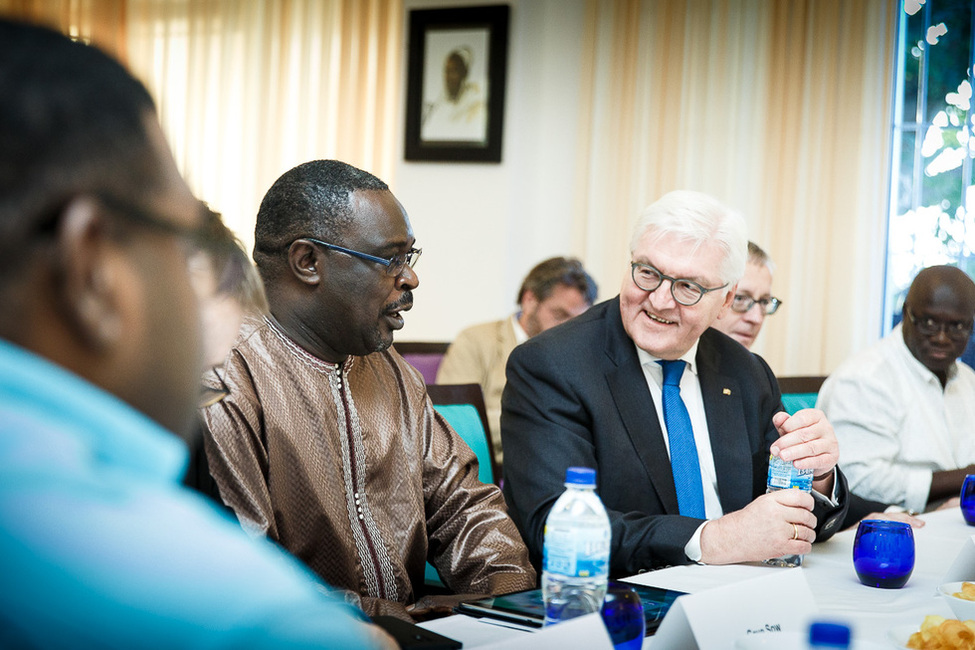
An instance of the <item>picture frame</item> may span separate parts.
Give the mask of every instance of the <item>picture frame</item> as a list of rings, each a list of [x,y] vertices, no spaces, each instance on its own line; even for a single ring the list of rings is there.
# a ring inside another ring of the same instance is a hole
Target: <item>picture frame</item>
[[[409,16],[408,74],[405,136],[405,159],[416,161],[459,161],[496,163],[501,162],[509,16],[509,5],[498,5],[412,10]]]

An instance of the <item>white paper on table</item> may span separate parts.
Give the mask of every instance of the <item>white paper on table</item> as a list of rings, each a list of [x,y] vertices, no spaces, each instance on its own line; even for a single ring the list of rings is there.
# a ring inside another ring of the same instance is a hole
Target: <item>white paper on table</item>
[[[623,581],[638,584],[673,590],[691,594],[715,588],[719,586],[734,584],[773,573],[778,573],[784,569],[754,563],[749,564],[723,565],[699,565],[693,564],[670,567],[659,570],[646,572],[625,578]]]
[[[538,631],[530,634],[520,634],[495,644],[483,646],[483,650],[539,650],[543,648],[583,648],[595,650],[613,650],[613,644],[599,613],[594,613],[542,628]]]
[[[966,541],[951,566],[946,573],[943,582],[975,581],[975,536],[970,536]]]
[[[679,597],[671,606],[653,640],[653,647],[709,650],[719,648],[723,650],[729,647],[729,641],[752,634],[773,634],[783,632],[800,632],[805,630],[807,622],[817,611],[811,590],[801,569],[780,569],[768,575]]]

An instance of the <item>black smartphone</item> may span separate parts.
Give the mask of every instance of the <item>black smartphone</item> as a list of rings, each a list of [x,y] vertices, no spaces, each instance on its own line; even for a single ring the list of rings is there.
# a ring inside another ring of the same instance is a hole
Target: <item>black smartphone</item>
[[[439,634],[392,616],[374,616],[372,621],[392,636],[402,650],[454,650],[462,648],[462,643],[453,639]]]

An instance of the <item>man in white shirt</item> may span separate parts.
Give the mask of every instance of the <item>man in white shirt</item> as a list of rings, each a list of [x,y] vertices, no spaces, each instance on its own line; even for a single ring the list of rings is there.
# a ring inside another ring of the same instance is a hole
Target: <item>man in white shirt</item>
[[[851,491],[866,498],[922,512],[948,497],[957,496],[966,474],[975,473],[975,371],[957,360],[965,348],[975,320],[975,284],[963,271],[947,265],[924,269],[914,279],[904,303],[902,323],[876,345],[844,362],[823,384],[817,403],[833,424],[842,449],[843,470],[849,478]]]

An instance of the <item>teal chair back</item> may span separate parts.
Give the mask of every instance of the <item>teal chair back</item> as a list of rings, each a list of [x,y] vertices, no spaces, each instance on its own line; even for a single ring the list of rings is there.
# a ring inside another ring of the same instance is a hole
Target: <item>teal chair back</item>
[[[484,483],[496,483],[500,477],[500,472],[495,465],[492,442],[488,432],[487,420],[481,387],[477,384],[439,385],[433,384],[426,387],[434,407],[467,444],[475,454],[478,460],[480,481]],[[425,584],[429,587],[440,589],[445,587],[435,568],[428,562],[425,568]]]
[[[479,463],[479,479],[485,483],[497,483],[500,478],[500,471],[495,465],[492,441],[488,432],[487,418],[481,387],[477,384],[434,384],[427,386],[427,391],[435,408],[468,445],[476,455]]]
[[[490,439],[487,435],[479,414],[474,404],[441,404],[433,406],[469,446],[478,458],[479,464],[479,480],[484,483],[495,483],[495,476],[490,459],[492,455],[490,444]]]
[[[791,415],[802,409],[815,407],[818,393],[799,393],[789,394],[783,393],[782,398],[783,406],[788,414]]]
[[[796,376],[792,377],[779,377],[778,381],[782,397],[783,406],[788,414],[793,415],[796,411],[806,408],[811,408],[815,406],[819,390],[826,377],[822,376]]]

